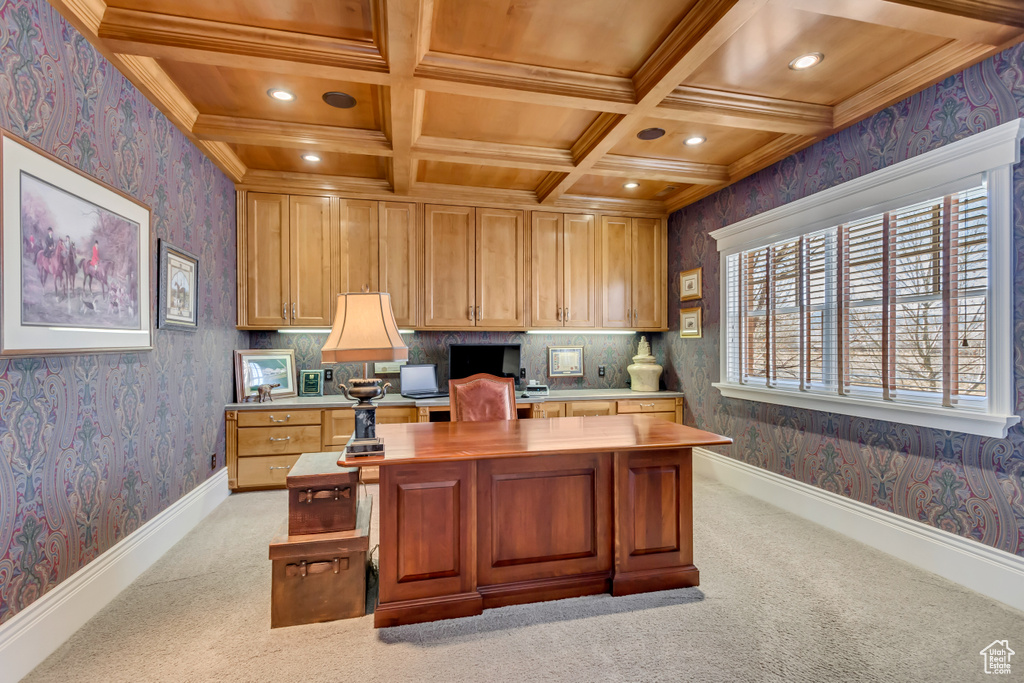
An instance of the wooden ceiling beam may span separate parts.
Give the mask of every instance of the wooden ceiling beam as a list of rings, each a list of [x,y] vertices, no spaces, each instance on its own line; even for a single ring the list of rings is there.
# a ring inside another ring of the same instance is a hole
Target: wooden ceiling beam
[[[538,186],[538,195],[545,204],[551,204],[572,188],[623,137],[635,131],[643,119],[653,114],[659,104],[766,4],[768,0],[697,0],[681,21],[639,70],[632,80],[639,99],[631,112],[614,120],[598,120],[584,135],[574,148],[578,167],[560,178],[550,174]]]
[[[1000,51],[1000,47],[958,42],[952,42],[945,45],[836,105],[834,123],[836,129],[842,129],[907,97],[908,93],[918,92]]]
[[[691,162],[667,158],[650,158],[608,154],[595,163],[591,169],[591,174],[664,181],[683,184],[719,185],[730,180],[728,167],[721,165]]]
[[[433,0],[387,0],[382,25],[386,38],[384,50],[388,57],[391,75],[388,119],[393,155],[388,174],[397,195],[408,195],[416,181],[417,161],[412,155],[412,147],[421,133],[425,98],[425,93],[415,88],[413,76],[416,67],[428,50],[433,10]]]
[[[889,3],[930,10],[948,14],[956,17],[972,19],[1024,29],[1024,11],[1019,0],[885,0]]]
[[[960,15],[956,20],[952,20],[953,8],[971,4],[962,2],[903,2],[899,0],[772,0],[773,4],[785,6],[793,9],[831,16],[956,40],[993,45],[1001,45],[1021,33],[1020,27],[1006,21],[998,20],[996,11],[987,19],[976,16]],[[1016,4],[1018,17],[1024,16],[1020,8],[1019,0],[1006,0]],[[994,4],[981,1],[981,5]]]
[[[453,163],[474,164],[547,171],[552,170],[570,170],[574,167],[572,155],[568,150],[493,142],[484,142],[428,136],[420,136],[412,150],[412,155],[418,159]]]
[[[215,53],[240,57],[253,57],[297,64],[306,64],[382,73],[388,72],[387,65],[376,46],[372,42],[357,41],[201,19],[112,7],[107,7],[99,26],[98,36],[117,52],[171,58],[180,53]]]
[[[690,86],[679,86],[657,107],[653,114],[655,118],[783,133],[812,134],[831,130],[833,126],[833,108],[828,106],[739,93],[712,90]]]
[[[415,70],[417,87],[430,91],[579,109],[619,113],[629,112],[635,103],[635,94],[632,81],[626,78],[537,66],[466,56],[427,52]]]
[[[391,143],[381,131],[320,125],[278,122],[259,119],[200,114],[192,127],[192,131],[199,139],[221,141],[241,144],[314,150],[387,157],[392,155]]]
[[[287,172],[252,169],[248,169],[237,185],[237,189],[242,190],[270,192],[278,193],[285,192],[321,192],[325,191],[343,193],[354,198],[394,198],[394,194],[388,181],[380,179]]]

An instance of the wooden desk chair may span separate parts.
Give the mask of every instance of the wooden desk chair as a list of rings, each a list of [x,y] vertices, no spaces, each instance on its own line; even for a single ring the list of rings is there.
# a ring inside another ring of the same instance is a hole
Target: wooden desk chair
[[[483,373],[456,380],[449,380],[451,421],[482,421],[517,420],[515,394],[515,380],[511,378],[503,378]]]

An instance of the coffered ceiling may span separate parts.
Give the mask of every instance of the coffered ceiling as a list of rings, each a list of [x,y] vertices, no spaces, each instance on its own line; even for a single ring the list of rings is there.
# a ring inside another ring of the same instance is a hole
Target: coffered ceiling
[[[50,0],[242,188],[290,192],[333,191],[356,197],[419,198],[448,202],[664,214],[707,195],[1024,38],[1024,10],[1018,0],[439,0],[72,0]],[[332,90],[355,98],[352,109],[332,108],[321,97]],[[791,60],[811,52],[824,58],[806,71],[790,69]],[[636,134],[650,127],[666,131],[660,139],[640,140]],[[267,95],[274,88],[293,94],[287,103]]]

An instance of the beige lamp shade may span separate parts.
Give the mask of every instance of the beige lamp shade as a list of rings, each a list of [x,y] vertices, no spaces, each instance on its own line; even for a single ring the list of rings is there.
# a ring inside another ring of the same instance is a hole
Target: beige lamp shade
[[[401,338],[392,311],[389,294],[373,292],[340,294],[337,299],[337,308],[331,333],[322,350],[322,363],[371,362],[387,362],[408,359],[408,348]]]

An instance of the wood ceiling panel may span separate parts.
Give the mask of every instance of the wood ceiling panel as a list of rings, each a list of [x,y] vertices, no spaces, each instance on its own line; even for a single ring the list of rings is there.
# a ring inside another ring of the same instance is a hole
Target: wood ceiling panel
[[[685,84],[720,90],[734,91],[825,105],[835,105],[950,42],[945,38],[769,4],[765,7],[692,75]],[[789,61],[808,52],[822,52],[826,57],[818,66],[799,72],[788,68]]]
[[[107,6],[245,25],[362,41],[373,41],[373,24],[370,0],[230,0],[107,0]]]
[[[302,77],[195,63],[161,60],[160,65],[187,96],[200,113],[245,118],[259,118],[273,121],[340,126],[349,128],[380,129],[380,111],[377,86],[361,83],[346,83],[333,80]],[[327,105],[322,99],[322,94],[329,91],[343,91],[356,98],[357,105],[350,109],[340,109]],[[297,98],[289,103],[271,99],[266,92],[272,88],[283,88],[293,93]]]
[[[533,190],[546,174],[545,171],[466,164],[461,164],[426,160],[419,163],[418,181],[438,184],[471,186],[515,190]]]
[[[430,92],[426,94],[422,134],[436,137],[495,142],[563,149],[569,149],[598,116],[593,112],[517,102],[502,101],[450,94]]]
[[[364,178],[384,178],[386,160],[380,157],[327,152],[310,149],[321,157],[321,162],[310,162],[300,158],[304,151],[290,148],[257,146],[232,144],[232,148],[247,167],[251,169],[287,172],[345,176]]]
[[[567,0],[435,0],[430,49],[434,51],[615,76],[631,76],[695,3],[695,0],[631,0],[627,3],[617,0],[590,0],[583,2]]]
[[[778,137],[778,133],[686,122],[652,119],[644,119],[636,131],[651,127],[660,127],[667,132],[662,138],[649,141],[639,140],[634,133],[624,138],[610,152],[614,154],[654,158],[661,157],[703,163],[728,165]],[[686,146],[683,141],[694,136],[703,136],[707,140],[700,145]]]
[[[610,197],[641,200],[652,199],[664,192],[670,187],[678,189],[684,186],[663,181],[647,180],[636,180],[639,186],[633,189],[628,189],[623,186],[630,179],[613,176],[585,175],[570,189],[569,194],[602,197]]]

